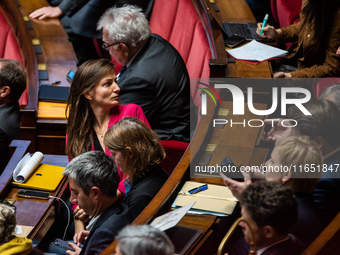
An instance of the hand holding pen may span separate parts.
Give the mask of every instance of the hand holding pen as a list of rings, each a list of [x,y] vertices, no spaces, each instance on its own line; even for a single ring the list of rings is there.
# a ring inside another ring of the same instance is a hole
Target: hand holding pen
[[[270,15],[266,14],[261,27],[260,34],[258,35],[262,35],[263,31],[263,28],[266,26],[269,16]]]
[[[260,35],[262,37],[270,39],[277,39],[280,33],[281,33],[281,29],[275,29],[273,26],[267,25],[267,23],[269,15],[267,13],[264,19],[263,23],[258,23],[256,33]]]

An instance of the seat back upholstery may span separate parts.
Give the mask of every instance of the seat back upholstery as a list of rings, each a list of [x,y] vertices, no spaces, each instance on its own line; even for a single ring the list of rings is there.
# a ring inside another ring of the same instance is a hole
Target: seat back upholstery
[[[186,64],[190,78],[209,77],[209,61],[213,56],[211,44],[209,32],[207,28],[205,27],[207,23],[203,22],[205,17],[203,17],[198,11],[198,6],[190,0],[177,0],[169,1],[155,0],[152,14],[150,20],[150,27],[152,32],[161,36],[172,44],[180,54]]]
[[[271,0],[271,4],[272,14],[274,19],[280,26],[281,27],[286,27],[292,24],[296,23],[300,20],[299,16],[301,9],[302,4],[302,0]]]
[[[20,47],[14,31],[15,31],[12,25],[10,24],[14,24],[12,20],[10,20],[11,17],[5,13],[4,9],[0,8],[0,58],[18,60],[23,64],[24,62]],[[28,98],[27,89],[26,89],[19,100],[19,104],[22,105],[26,105],[28,100]]]
[[[200,1],[180,0],[165,1],[159,0],[155,0],[153,9],[149,24],[152,32],[159,35],[171,43],[175,47],[182,57],[186,65],[191,81],[191,96],[195,105],[200,109],[200,91],[197,85],[198,78],[206,78],[210,77],[210,73],[209,60],[216,56],[215,48],[213,42],[210,25],[205,12],[199,2]],[[167,153],[167,157],[160,165],[170,174],[182,157],[189,143],[175,141],[161,141]]]

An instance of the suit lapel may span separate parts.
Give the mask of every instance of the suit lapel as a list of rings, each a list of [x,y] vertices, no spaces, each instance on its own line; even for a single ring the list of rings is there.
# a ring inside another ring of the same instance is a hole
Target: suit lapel
[[[85,251],[87,246],[90,241],[92,236],[96,230],[98,228],[112,215],[118,212],[120,208],[120,203],[118,202],[116,202],[106,209],[98,219],[91,230],[81,251],[80,254],[80,255],[84,254],[84,250]]]

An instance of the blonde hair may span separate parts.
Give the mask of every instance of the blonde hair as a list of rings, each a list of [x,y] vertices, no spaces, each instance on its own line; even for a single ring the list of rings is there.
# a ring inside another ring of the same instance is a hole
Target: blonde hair
[[[291,177],[287,184],[296,192],[305,192],[309,193],[313,192],[318,181],[322,174],[323,158],[322,153],[319,148],[316,142],[312,140],[307,136],[288,136],[280,138],[276,143],[275,146],[278,152],[280,165],[289,167],[291,170]],[[312,166],[315,166],[313,171]]]

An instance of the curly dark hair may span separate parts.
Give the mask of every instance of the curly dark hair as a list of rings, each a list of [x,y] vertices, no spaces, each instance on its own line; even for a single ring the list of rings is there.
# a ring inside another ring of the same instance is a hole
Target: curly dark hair
[[[297,202],[295,198],[293,190],[283,184],[276,182],[263,181],[261,182],[254,183],[247,187],[242,194],[241,203],[244,209],[250,213],[252,220],[256,223],[258,227],[269,226],[273,227],[277,231],[279,235],[284,235],[288,234],[294,225],[297,218],[298,211],[297,206]]]

